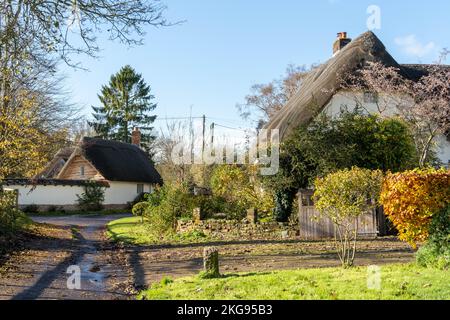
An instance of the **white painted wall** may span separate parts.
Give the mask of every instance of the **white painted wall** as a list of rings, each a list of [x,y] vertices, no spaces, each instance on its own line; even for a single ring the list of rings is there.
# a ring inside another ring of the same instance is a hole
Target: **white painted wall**
[[[364,102],[363,93],[359,94],[345,92],[344,90],[335,95],[323,111],[327,114],[333,116],[337,116],[343,107],[346,107],[350,110],[356,107],[358,101],[360,103]],[[379,94],[379,101],[378,105],[374,103],[364,103],[363,107],[367,112],[380,114],[383,116],[394,116],[399,114],[396,105],[396,101],[401,99],[397,97],[392,98],[387,95]],[[450,143],[444,136],[440,136],[437,140],[436,152],[438,157],[443,165],[450,165]]]
[[[40,185],[35,187],[31,186],[9,185],[8,188],[15,189],[19,191],[19,205],[29,205],[33,204],[38,205],[53,205],[55,206],[72,205],[76,204],[77,200],[76,194],[83,194],[83,188],[79,186],[46,186]]]
[[[109,181],[110,187],[105,190],[105,205],[111,205],[126,204],[126,203],[134,200],[138,196],[137,187],[139,183],[129,182],[113,182]],[[144,184],[144,192],[152,192],[153,189],[151,184]]]
[[[39,185],[35,187],[30,186],[8,185],[8,189],[12,189],[19,190],[19,205],[23,206],[33,204],[41,206],[73,206],[77,204],[77,195],[81,195],[83,192],[83,187],[79,186],[47,186]],[[133,201],[138,196],[137,187],[138,183],[130,182],[109,182],[110,187],[105,189],[105,198],[104,205],[124,205],[128,202]],[[150,184],[144,184],[144,192],[153,192],[153,186]]]

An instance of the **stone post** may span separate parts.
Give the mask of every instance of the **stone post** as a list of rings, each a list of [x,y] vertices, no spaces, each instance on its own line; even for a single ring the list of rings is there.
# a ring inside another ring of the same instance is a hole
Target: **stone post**
[[[251,208],[247,210],[247,219],[250,223],[254,224],[257,223],[258,219],[257,210],[256,208]]]
[[[194,208],[193,211],[193,220],[195,224],[200,224],[200,222],[202,219],[203,218],[201,213],[201,209],[199,208]]]
[[[204,273],[203,277],[208,278],[216,278],[220,277],[219,266],[219,256],[218,249],[214,247],[205,247],[203,253]]]

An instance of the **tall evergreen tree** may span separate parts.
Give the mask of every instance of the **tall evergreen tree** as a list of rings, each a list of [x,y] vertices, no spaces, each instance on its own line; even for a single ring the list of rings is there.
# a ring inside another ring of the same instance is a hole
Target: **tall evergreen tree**
[[[155,98],[151,93],[150,86],[146,84],[141,74],[138,74],[130,65],[121,68],[119,72],[111,76],[109,84],[102,86],[101,92],[98,96],[102,106],[97,108],[92,105],[94,121],[89,123],[101,138],[131,143],[131,133],[134,127],[140,128],[141,133],[141,143],[143,148],[150,154],[151,143],[155,138],[152,134],[152,124],[157,116],[148,114],[156,108],[156,104],[151,101]]]

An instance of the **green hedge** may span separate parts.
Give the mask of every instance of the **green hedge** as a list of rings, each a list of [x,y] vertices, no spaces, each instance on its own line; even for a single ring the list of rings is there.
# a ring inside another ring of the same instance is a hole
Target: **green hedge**
[[[426,267],[432,267],[442,269],[448,269],[450,266],[450,206],[448,206],[432,218],[429,229],[429,238],[425,245],[421,247],[417,253],[416,258],[419,265]]]

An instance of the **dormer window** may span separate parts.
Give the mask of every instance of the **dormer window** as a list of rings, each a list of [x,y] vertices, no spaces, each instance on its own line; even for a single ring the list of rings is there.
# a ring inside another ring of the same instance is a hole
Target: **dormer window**
[[[82,178],[85,174],[85,167],[84,166],[80,166],[80,176],[82,176]]]
[[[378,101],[378,94],[376,92],[372,92],[369,91],[365,92],[364,93],[364,103],[377,103]]]

